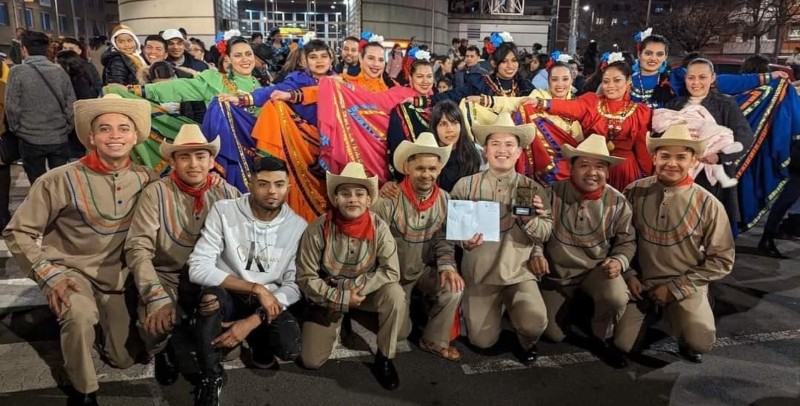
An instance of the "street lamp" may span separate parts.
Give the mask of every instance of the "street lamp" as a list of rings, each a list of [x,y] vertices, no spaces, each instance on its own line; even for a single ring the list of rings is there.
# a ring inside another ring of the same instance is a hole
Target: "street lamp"
[[[589,33],[591,34],[593,31],[593,27],[595,23],[595,11],[596,10],[592,9],[590,20],[590,29]],[[583,11],[587,12],[591,9],[590,5],[584,5],[582,9],[583,9]]]

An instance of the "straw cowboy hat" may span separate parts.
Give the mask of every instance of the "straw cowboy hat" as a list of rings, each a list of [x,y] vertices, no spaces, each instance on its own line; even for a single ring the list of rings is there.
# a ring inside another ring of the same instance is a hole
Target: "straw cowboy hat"
[[[700,154],[704,152],[706,147],[706,140],[697,139],[692,136],[686,124],[673,124],[667,128],[659,138],[651,137],[647,137],[647,145],[648,151],[654,155],[659,147],[672,146],[680,146],[689,148],[693,150],[695,154]]]
[[[427,132],[423,132],[417,138],[415,142],[411,142],[406,140],[402,141],[395,151],[393,159],[394,166],[401,174],[408,174],[404,167],[409,158],[418,154],[430,154],[438,156],[442,165],[446,164],[450,156],[452,147],[451,145],[440,147],[437,142],[433,133]]]
[[[489,125],[474,125],[472,129],[473,134],[476,140],[481,146],[485,145],[487,139],[490,134],[501,133],[511,134],[517,136],[519,140],[519,144],[521,148],[527,148],[531,143],[534,136],[534,127],[531,125],[516,125],[513,120],[510,113],[503,113],[499,114],[493,124]]]
[[[161,157],[168,158],[172,157],[175,152],[185,150],[193,150],[204,149],[209,151],[212,157],[216,157],[220,148],[220,140],[218,135],[213,141],[209,142],[203,134],[199,126],[195,124],[184,124],[179,131],[172,143],[162,142],[160,146]]]
[[[565,159],[571,160],[572,158],[582,156],[602,160],[608,162],[611,166],[624,162],[625,159],[617,157],[611,156],[608,149],[605,137],[597,134],[592,134],[577,146],[576,148],[566,144],[562,146],[562,154]]]
[[[133,121],[137,137],[137,144],[147,139],[149,136],[151,128],[151,107],[148,101],[140,99],[125,99],[121,96],[116,94],[107,94],[102,98],[78,100],[74,104],[74,111],[76,134],[82,144],[88,149],[92,149],[89,139],[92,131],[91,126],[92,122],[98,117],[104,114],[115,113],[124,115],[128,117]]]
[[[338,187],[344,184],[354,184],[363,186],[367,189],[373,204],[376,200],[378,195],[378,176],[368,177],[361,163],[349,162],[340,174],[336,175],[328,171],[326,175],[328,197],[332,203],[335,201],[335,194]]]

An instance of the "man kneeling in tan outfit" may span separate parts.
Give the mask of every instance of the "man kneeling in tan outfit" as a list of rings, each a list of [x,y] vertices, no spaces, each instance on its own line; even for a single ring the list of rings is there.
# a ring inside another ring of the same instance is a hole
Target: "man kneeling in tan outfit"
[[[29,270],[47,298],[50,308],[57,317],[61,328],[61,346],[66,373],[75,391],[70,394],[70,404],[96,404],[96,392],[99,386],[91,351],[95,341],[95,328],[99,323],[102,333],[100,352],[107,361],[119,368],[128,368],[135,362],[129,348],[130,318],[124,295],[129,272],[122,264],[122,250],[140,192],[157,177],[147,168],[132,164],[129,155],[134,145],[149,137],[151,121],[149,102],[141,100],[128,100],[116,95],[108,95],[102,99],[80,100],[74,104],[77,136],[90,152],[78,162],[51,170],[34,182],[26,199],[18,209],[4,233],[9,249],[22,269]],[[36,241],[42,236],[41,248]]]
[[[662,314],[667,317],[673,336],[677,338],[681,355],[695,363],[703,362],[701,354],[709,352],[716,339],[715,322],[708,298],[708,284],[730,274],[734,262],[735,248],[729,221],[724,207],[717,199],[702,187],[694,183],[688,171],[697,163],[699,153],[705,150],[705,141],[694,139],[685,125],[673,125],[659,138],[649,138],[647,144],[650,153],[654,155],[655,176],[639,180],[628,186],[624,192],[633,208],[633,222],[637,235],[638,275],[631,270],[625,276],[630,291],[636,302],[629,304],[615,331],[615,343],[622,350],[628,352],[635,349],[649,321],[655,320],[647,314]]]

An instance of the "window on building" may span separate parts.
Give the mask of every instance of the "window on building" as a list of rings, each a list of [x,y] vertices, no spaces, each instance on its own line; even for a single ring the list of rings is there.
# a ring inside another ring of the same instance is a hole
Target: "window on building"
[[[605,21],[604,22],[604,18],[600,17],[597,17],[595,20],[595,25],[603,25]]]
[[[788,33],[788,38],[794,40],[800,40],[800,26],[793,26],[789,28]]]
[[[8,25],[9,23],[8,8],[7,4],[3,3],[0,3],[0,25]]]
[[[69,21],[66,15],[59,15],[58,20],[59,25],[59,29],[63,34],[63,32],[67,32],[69,29]]]
[[[28,28],[34,28],[33,13],[32,9],[26,8],[25,11],[25,18],[26,24]]]
[[[39,0],[39,4],[42,6],[51,7],[52,5],[52,0]]]
[[[611,23],[609,24],[613,26],[618,24],[618,19],[616,18],[612,18],[611,21]]]
[[[50,13],[42,12],[40,14],[41,26],[43,30],[48,30],[46,31],[52,30]]]

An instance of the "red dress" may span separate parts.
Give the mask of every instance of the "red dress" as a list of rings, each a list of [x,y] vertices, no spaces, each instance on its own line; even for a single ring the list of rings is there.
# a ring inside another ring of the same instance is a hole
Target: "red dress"
[[[574,100],[551,100],[548,112],[565,118],[579,120],[583,129],[585,138],[592,134],[603,135],[609,142],[611,155],[625,159],[625,162],[610,167],[608,184],[620,191],[635,180],[651,175],[653,169],[652,158],[646,147],[646,139],[653,111],[646,105],[632,102],[627,95],[625,100],[613,101],[608,100],[594,93],[587,93]],[[616,127],[615,120],[612,116],[623,117],[618,128],[611,128],[609,124]]]

